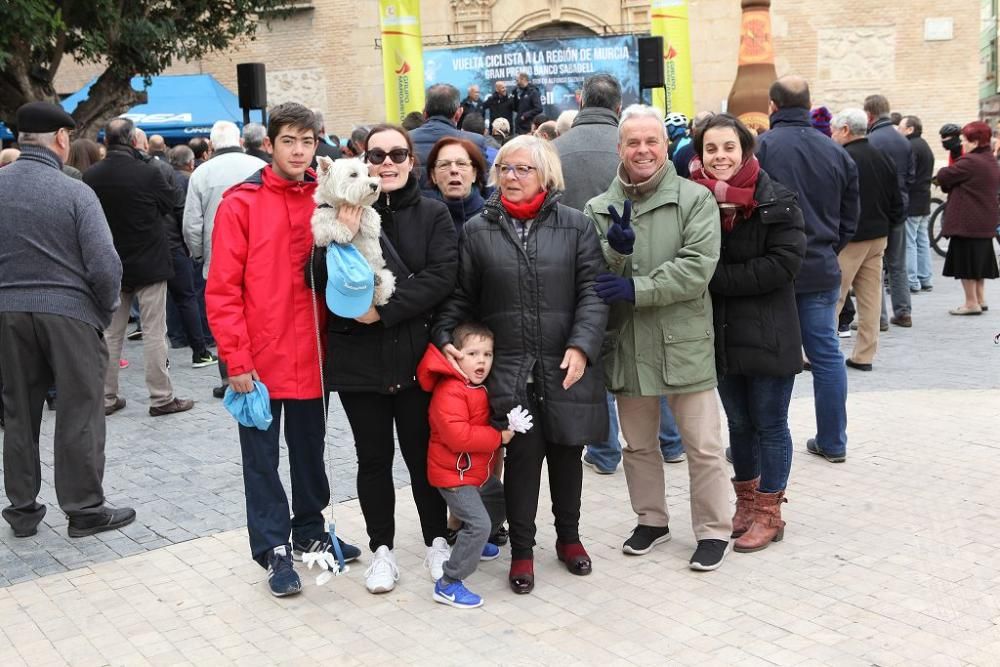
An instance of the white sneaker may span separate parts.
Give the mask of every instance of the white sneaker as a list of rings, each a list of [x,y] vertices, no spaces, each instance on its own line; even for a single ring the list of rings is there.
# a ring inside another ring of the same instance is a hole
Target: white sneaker
[[[427,555],[423,564],[429,569],[431,580],[436,582],[444,576],[443,569],[443,565],[450,557],[450,549],[444,537],[438,537],[433,540],[431,547],[427,547]]]
[[[373,594],[391,592],[399,578],[399,573],[394,553],[387,546],[383,545],[376,550],[370,566],[365,573],[367,589]]]

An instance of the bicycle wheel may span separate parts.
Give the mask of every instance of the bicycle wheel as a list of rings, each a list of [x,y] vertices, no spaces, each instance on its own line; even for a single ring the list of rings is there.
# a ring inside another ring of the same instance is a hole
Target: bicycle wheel
[[[934,198],[931,203],[939,202],[936,208],[934,208],[931,214],[928,225],[928,234],[931,246],[938,255],[942,257],[946,256],[948,245],[948,239],[942,236],[941,232],[943,225],[946,202]]]

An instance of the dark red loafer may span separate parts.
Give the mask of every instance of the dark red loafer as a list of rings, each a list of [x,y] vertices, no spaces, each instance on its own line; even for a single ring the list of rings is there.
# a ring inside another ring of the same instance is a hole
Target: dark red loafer
[[[559,560],[565,564],[569,572],[575,575],[582,576],[589,575],[592,571],[592,563],[588,554],[580,542],[568,543],[564,544],[557,540],[556,545],[556,552]]]
[[[509,582],[512,592],[519,594],[527,594],[533,592],[534,584],[533,559],[513,559],[511,563],[509,574]]]

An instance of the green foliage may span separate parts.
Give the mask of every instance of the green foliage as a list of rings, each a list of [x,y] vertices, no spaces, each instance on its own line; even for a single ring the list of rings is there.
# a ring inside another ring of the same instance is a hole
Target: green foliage
[[[81,62],[105,62],[113,74],[150,76],[160,73],[175,61],[195,60],[210,52],[227,48],[233,41],[243,36],[253,37],[261,14],[276,16],[291,3],[284,0],[1,0],[0,12],[0,71],[7,69],[15,59],[29,57],[37,75],[43,70],[51,77],[64,53]]]

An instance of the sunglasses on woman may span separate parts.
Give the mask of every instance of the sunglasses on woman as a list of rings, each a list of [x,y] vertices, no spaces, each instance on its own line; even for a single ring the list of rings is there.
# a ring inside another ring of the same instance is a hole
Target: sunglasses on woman
[[[409,157],[410,151],[406,148],[399,148],[393,149],[387,152],[381,149],[369,149],[365,154],[365,159],[367,163],[378,165],[382,164],[387,156],[396,164],[401,164]]]

